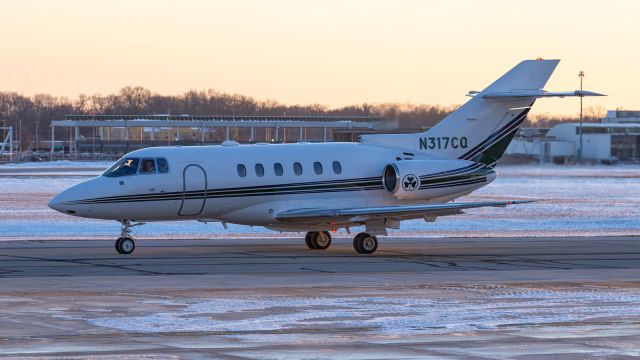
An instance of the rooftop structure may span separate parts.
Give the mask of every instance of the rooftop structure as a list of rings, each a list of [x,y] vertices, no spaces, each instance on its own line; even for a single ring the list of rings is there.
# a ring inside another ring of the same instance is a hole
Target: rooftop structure
[[[261,142],[277,143],[306,141],[315,142],[340,141],[355,141],[360,134],[397,129],[397,123],[378,117],[348,116],[201,116],[179,115],[67,115],[64,119],[52,121],[51,155],[52,159],[58,150],[66,151],[76,156],[78,152],[123,153],[143,147],[166,145],[193,145],[218,144],[228,140],[248,143]],[[61,143],[55,137],[66,139]],[[68,132],[60,131],[67,127]]]
[[[640,111],[622,110],[608,110],[606,117],[601,119],[602,124],[603,123],[640,123]]]

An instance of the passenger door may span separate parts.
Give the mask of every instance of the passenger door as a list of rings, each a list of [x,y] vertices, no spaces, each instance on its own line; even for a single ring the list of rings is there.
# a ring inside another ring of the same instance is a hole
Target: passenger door
[[[183,189],[182,200],[178,215],[181,216],[193,216],[201,214],[204,208],[206,202],[207,188],[207,176],[204,168],[196,164],[190,164],[185,167],[183,171]]]

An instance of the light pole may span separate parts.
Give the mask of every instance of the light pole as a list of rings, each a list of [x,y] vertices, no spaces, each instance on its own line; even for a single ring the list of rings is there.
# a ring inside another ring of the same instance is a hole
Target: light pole
[[[580,120],[579,139],[580,145],[578,155],[578,163],[582,164],[583,158],[583,97],[582,93],[583,85],[584,71],[579,71],[580,85],[580,89],[581,93],[579,97],[580,97]]]

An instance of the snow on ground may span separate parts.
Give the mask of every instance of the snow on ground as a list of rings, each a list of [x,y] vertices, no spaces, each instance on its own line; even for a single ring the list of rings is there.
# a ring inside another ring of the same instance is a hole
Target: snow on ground
[[[402,236],[437,237],[502,236],[551,236],[640,235],[640,166],[581,166],[565,167],[551,166],[511,166],[498,168],[499,176],[493,183],[458,201],[473,201],[519,199],[535,199],[536,203],[500,208],[471,209],[466,215],[439,218],[433,224],[420,220],[404,221],[400,230],[391,230],[390,235]],[[90,176],[25,176],[0,176],[4,196],[0,201],[0,240],[19,239],[65,239],[114,238],[119,232],[118,222],[83,219],[57,213],[46,206],[49,199],[56,193],[84,180]],[[183,222],[158,222],[135,228],[134,233],[136,237],[173,238],[213,238],[282,236],[264,229],[231,224],[227,231],[218,223],[203,224],[193,221]],[[338,235],[348,236],[341,230]],[[287,236],[300,237],[299,233]],[[354,227],[353,232],[362,230]]]
[[[632,314],[640,314],[640,294],[622,289],[582,288],[556,290],[494,286],[473,289],[462,287],[455,291],[463,296],[451,296],[446,293],[417,296],[413,294],[382,294],[378,296],[304,297],[276,296],[239,296],[202,299],[186,298],[141,300],[145,303],[155,305],[156,310],[133,314],[93,313],[86,312],[81,314],[63,310],[57,312],[56,317],[71,320],[84,320],[94,325],[129,332],[155,333],[180,332],[233,332],[248,333],[277,331],[282,334],[293,331],[321,329],[327,326],[344,330],[355,329],[368,329],[378,335],[405,335],[460,333],[498,330],[502,331],[517,330],[524,327],[534,331],[539,327],[549,330],[583,331],[590,325],[605,326],[612,319],[623,319]],[[571,329],[566,329],[566,324],[570,324]]]

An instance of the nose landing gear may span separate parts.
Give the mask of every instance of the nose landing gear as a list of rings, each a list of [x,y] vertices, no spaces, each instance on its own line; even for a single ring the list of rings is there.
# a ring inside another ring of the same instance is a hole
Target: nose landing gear
[[[131,254],[135,249],[135,244],[134,240],[130,237],[121,237],[117,239],[115,243],[115,247],[116,251],[120,254]]]
[[[116,240],[115,245],[116,251],[120,254],[131,254],[135,249],[135,242],[131,236],[131,228],[137,226],[143,225],[145,223],[133,223],[129,220],[120,220],[121,225],[122,224],[120,237]]]

